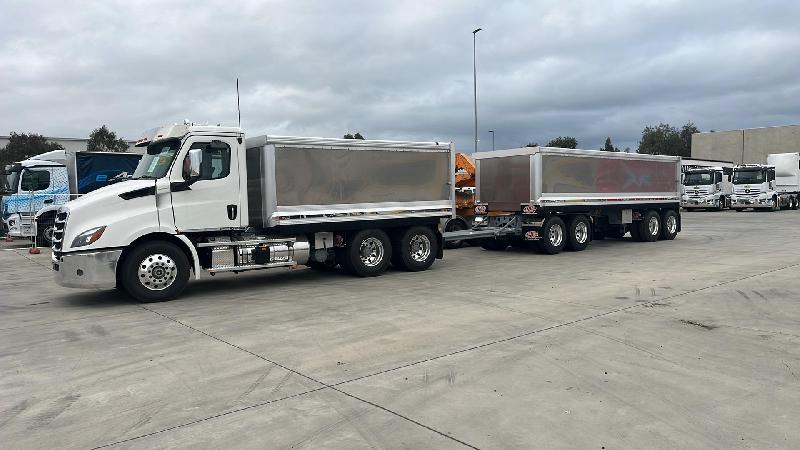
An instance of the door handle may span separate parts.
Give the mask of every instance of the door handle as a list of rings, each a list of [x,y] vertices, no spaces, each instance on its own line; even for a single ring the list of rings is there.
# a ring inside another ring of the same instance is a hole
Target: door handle
[[[230,204],[232,205],[227,205],[227,213],[230,220],[235,220],[237,217],[237,205],[234,205]]]

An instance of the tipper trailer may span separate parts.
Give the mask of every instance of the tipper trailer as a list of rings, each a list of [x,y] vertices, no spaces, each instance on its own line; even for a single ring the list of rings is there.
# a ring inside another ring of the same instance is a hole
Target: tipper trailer
[[[378,276],[391,265],[410,271],[424,270],[444,254],[440,224],[454,215],[454,156],[451,143],[362,140],[265,136],[246,139],[241,128],[183,124],[155,129],[136,143],[148,147],[131,180],[103,188],[67,204],[58,212],[53,249],[53,267],[59,284],[70,287],[105,288],[120,286],[141,301],[164,301],[178,296],[191,278],[219,273],[304,265],[325,270],[339,265],[356,276]]]
[[[518,148],[473,154],[476,161],[477,196],[475,226],[470,231],[447,233],[446,239],[482,238],[482,246],[488,250],[504,250],[510,245],[533,246],[548,254],[558,253],[565,248],[578,251],[586,248],[591,240],[607,237],[621,238],[627,231],[638,241],[672,240],[681,229],[680,205],[681,166],[679,157],[646,155],[541,147]]]
[[[732,183],[734,190],[731,207],[737,211],[741,211],[748,208],[769,210],[790,209],[797,210],[800,205],[800,152],[789,153],[771,154],[767,156],[767,164],[752,164],[740,165],[734,168]]]

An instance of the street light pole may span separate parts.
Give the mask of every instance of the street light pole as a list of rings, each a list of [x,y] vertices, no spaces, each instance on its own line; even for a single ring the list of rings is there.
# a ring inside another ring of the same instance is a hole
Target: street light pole
[[[478,137],[477,114],[477,88],[476,55],[476,34],[483,29],[478,28],[472,31],[473,37],[473,75],[474,97],[474,152],[478,152]]]
[[[488,130],[489,133],[491,133],[492,139],[492,149],[494,152],[495,148],[495,131],[493,130]]]

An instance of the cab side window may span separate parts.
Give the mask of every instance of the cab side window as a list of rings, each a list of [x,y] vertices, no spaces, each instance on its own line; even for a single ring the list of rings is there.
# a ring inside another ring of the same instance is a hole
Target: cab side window
[[[50,184],[50,172],[46,170],[25,170],[22,175],[21,184],[21,191],[40,191],[49,188]]]
[[[767,181],[774,181],[775,179],[775,170],[773,169],[769,169],[767,173],[767,177],[768,177]]]
[[[229,145],[223,142],[217,141],[211,142],[198,142],[191,145],[190,149],[201,149],[203,154],[199,180],[210,180],[221,179],[226,177],[230,174],[231,150]]]

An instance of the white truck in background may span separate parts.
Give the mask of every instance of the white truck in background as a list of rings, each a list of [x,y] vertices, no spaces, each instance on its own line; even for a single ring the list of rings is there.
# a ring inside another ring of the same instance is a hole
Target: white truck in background
[[[686,210],[699,209],[708,209],[721,210],[730,207],[731,197],[733,193],[733,186],[731,179],[733,168],[718,167],[700,167],[685,169],[683,173],[683,193],[680,206]]]
[[[767,155],[767,164],[750,164],[740,165],[734,168],[732,181],[734,186],[734,192],[731,198],[732,202],[731,207],[738,212],[749,208],[776,211],[780,209],[788,209],[797,210],[800,205],[800,152]]]
[[[441,224],[454,214],[454,155],[451,143],[262,136],[246,139],[241,128],[182,124],[154,129],[136,143],[147,148],[131,180],[100,189],[62,206],[56,218],[52,260],[57,282],[66,287],[109,288],[120,286],[140,301],[163,301],[178,297],[192,276],[302,265],[329,270],[337,265],[357,276],[380,276],[390,265],[409,271],[424,271],[443,254]]]
[[[51,246],[56,214],[59,207],[72,199],[107,185],[123,180],[132,174],[142,156],[141,152],[99,152],[56,150],[32,157],[5,167],[2,206],[2,219],[8,231],[9,236],[17,238],[38,238],[38,244]]]

